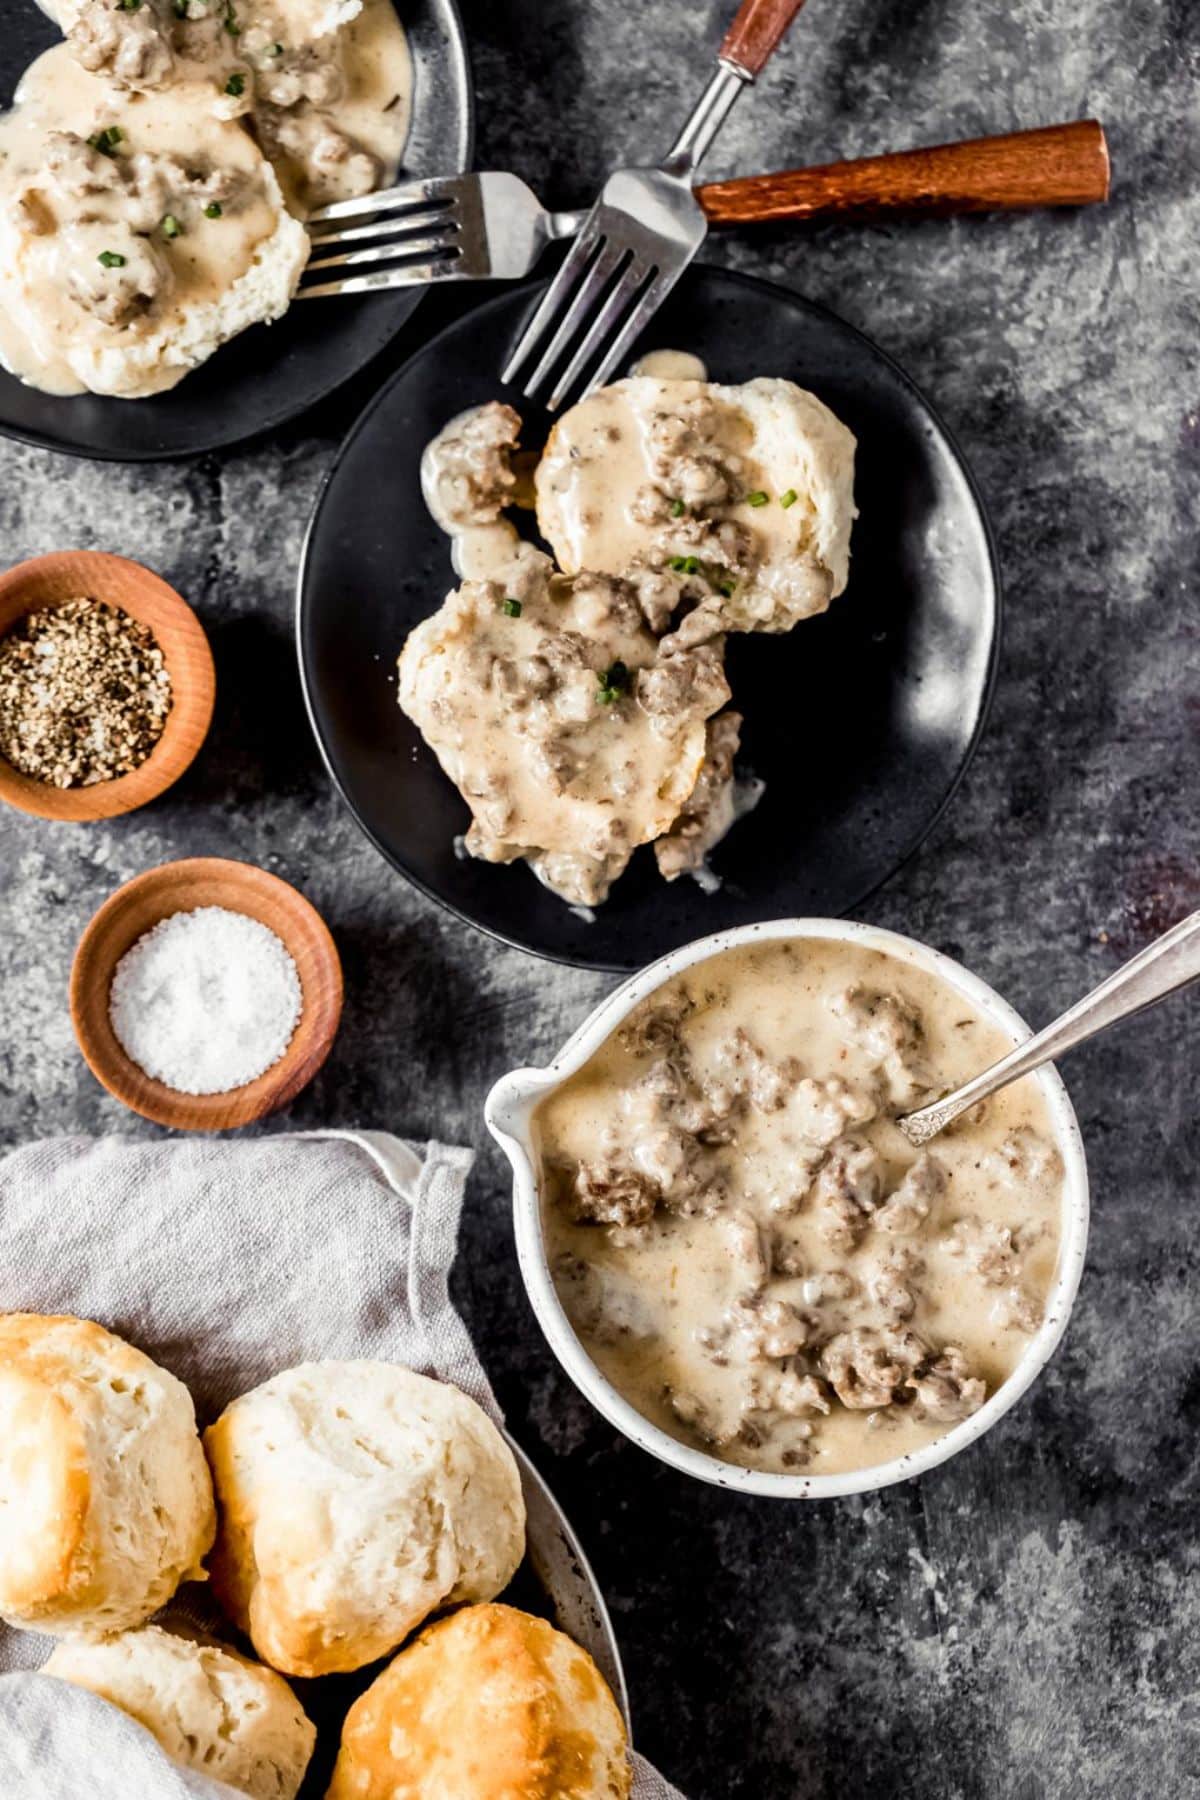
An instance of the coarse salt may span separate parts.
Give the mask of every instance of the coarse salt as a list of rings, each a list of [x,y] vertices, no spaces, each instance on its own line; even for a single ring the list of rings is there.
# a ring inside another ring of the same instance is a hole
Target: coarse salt
[[[302,1010],[302,991],[295,962],[278,936],[260,921],[222,907],[209,906],[170,915],[141,936],[117,963],[110,988],[109,1015],[114,1032],[126,1053],[147,1075],[182,1093],[202,1095],[229,1092],[257,1078],[281,1058],[291,1039]]]

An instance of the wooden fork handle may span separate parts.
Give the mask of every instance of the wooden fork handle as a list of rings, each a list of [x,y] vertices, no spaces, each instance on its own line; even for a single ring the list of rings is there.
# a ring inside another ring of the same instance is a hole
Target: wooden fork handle
[[[719,53],[722,60],[734,64],[751,77],[759,75],[782,40],[805,0],[743,0],[737,14],[727,32]]]
[[[1088,120],[1051,127],[704,185],[695,191],[710,221],[723,224],[884,215],[903,212],[952,214],[996,210],[1083,205],[1108,199],[1111,167],[1104,133],[1099,121]]]

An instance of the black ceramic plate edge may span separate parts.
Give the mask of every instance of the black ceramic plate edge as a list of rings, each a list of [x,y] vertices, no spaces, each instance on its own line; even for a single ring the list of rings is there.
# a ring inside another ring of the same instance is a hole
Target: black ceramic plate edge
[[[869,336],[820,303],[808,300],[783,284],[726,267],[696,264],[748,288],[777,295],[789,304],[801,298],[805,307],[835,324],[885,363],[903,387],[909,390],[941,436],[973,502],[987,554],[993,600],[987,665],[974,728],[948,781],[944,796],[882,878],[869,882],[841,907],[840,916],[847,918],[905,868],[939,824],[956,795],[986,729],[995,692],[1003,630],[1004,596],[999,556],[993,527],[976,478],[957,440],[937,408],[895,359]],[[311,544],[331,487],[353,444],[417,357],[437,352],[439,344],[460,328],[461,317],[454,318],[420,344],[365,407],[351,427],[322,479],[303,539],[296,581],[296,651],[305,709],[321,759],[336,791],[364,836],[391,867],[435,905],[497,943],[556,964],[618,975],[634,973],[650,959],[589,958],[562,950],[536,948],[467,912],[408,869],[363,819],[339,777],[321,731],[307,675],[304,642],[305,591]],[[535,277],[519,286],[531,296],[547,279]],[[479,312],[495,301],[494,296],[480,302]]]
[[[285,426],[336,395],[367,370],[398,336],[427,292],[422,288],[388,297],[389,314],[379,307],[381,326],[368,350],[317,394],[286,402],[244,426],[193,439],[186,447],[127,448],[74,443],[63,436],[12,424],[0,418],[0,436],[12,441],[88,461],[140,464],[184,461],[242,445]],[[453,174],[469,170],[475,156],[476,110],[472,67],[459,0],[435,0],[447,20],[446,47],[453,86],[461,102],[461,114],[451,155],[436,173]],[[335,299],[324,303],[336,308],[344,303]],[[39,11],[35,0],[26,0],[32,10]],[[397,10],[402,15],[403,0],[396,0]]]

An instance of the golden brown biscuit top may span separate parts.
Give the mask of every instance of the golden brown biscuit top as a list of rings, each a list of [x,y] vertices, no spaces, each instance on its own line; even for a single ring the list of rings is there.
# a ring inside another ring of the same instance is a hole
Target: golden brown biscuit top
[[[174,1557],[182,1560],[174,1581],[201,1576],[200,1562],[215,1529],[208,1483],[186,1388],[147,1355],[94,1321],[61,1315],[0,1313],[0,1614],[28,1623],[110,1602],[109,1583],[120,1583],[136,1561],[139,1538],[147,1533],[139,1513],[152,1517],[159,1488],[197,1511],[194,1541],[175,1545],[175,1536],[188,1530],[173,1516],[150,1522],[147,1556],[166,1559],[157,1584],[151,1583],[148,1605],[161,1604]],[[159,1428],[162,1420],[168,1428],[143,1464],[140,1428]],[[118,1525],[128,1541],[122,1550],[108,1548],[112,1507],[118,1506]],[[166,1463],[166,1477],[154,1486],[155,1455]]]
[[[625,1800],[631,1786],[624,1727],[614,1699],[590,1656],[545,1621],[499,1603],[467,1607],[429,1626],[399,1654],[348,1713],[328,1800],[517,1800]]]
[[[78,1564],[92,1495],[85,1415],[97,1405],[95,1393],[81,1371],[90,1365],[104,1367],[107,1379],[138,1378],[149,1359],[96,1323],[68,1316],[13,1313],[0,1315],[0,1497],[8,1496],[7,1556],[0,1551],[0,1604],[18,1611],[31,1610],[72,1590],[87,1574]]]

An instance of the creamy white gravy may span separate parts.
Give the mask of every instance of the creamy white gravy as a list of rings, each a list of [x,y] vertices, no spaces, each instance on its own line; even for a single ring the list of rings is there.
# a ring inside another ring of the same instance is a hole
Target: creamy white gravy
[[[211,0],[191,0],[187,19],[165,0],[148,0],[128,13],[93,0],[68,0],[58,9],[69,43],[42,56],[22,77],[12,110],[0,120],[0,225],[5,303],[0,310],[0,361],[20,378],[53,393],[104,391],[136,398],[171,386],[236,330],[284,311],[305,259],[304,239],[280,226],[285,202],[293,214],[394,181],[408,130],[412,87],[411,53],[391,0],[366,0],[359,16],[331,31],[334,7],[245,0],[231,11]],[[283,195],[259,146],[275,164]],[[229,300],[245,277],[245,296]]]
[[[277,229],[281,211],[277,190],[257,147],[242,128],[213,116],[207,90],[195,84],[146,95],[114,90],[80,68],[65,46],[39,57],[22,79],[13,110],[0,120],[0,239],[7,259],[2,278],[12,297],[0,311],[0,355],[9,369],[33,385],[61,395],[82,392],[86,386],[66,357],[82,341],[119,356],[128,342],[147,337],[211,304],[249,270],[259,248]],[[158,392],[187,373],[186,365],[163,365],[132,386],[132,394]],[[116,132],[119,136],[107,158],[85,141]]]
[[[1046,1108],[1032,1077],[1006,1090],[924,1153],[914,1152],[892,1121],[932,1090],[944,1092],[1009,1049],[1007,1038],[942,982],[893,958],[829,940],[754,945],[715,958],[665,985],[537,1112],[546,1247],[559,1294],[585,1348],[614,1386],[656,1425],[727,1460],[755,1468],[833,1473],[886,1461],[939,1438],[1012,1375],[1039,1320],[1057,1268],[1063,1176]]]
[[[469,853],[494,863],[526,858],[540,879],[574,904],[588,905],[602,898],[637,846],[666,832],[695,786],[705,752],[704,718],[729,694],[717,668],[707,696],[660,713],[641,703],[653,674],[656,645],[637,612],[604,578],[569,583],[553,574],[547,557],[512,537],[506,562],[490,539],[504,537],[503,525],[473,527],[461,536],[468,578],[441,610],[410,633],[399,663],[399,699],[472,809],[474,820],[464,842]],[[472,575],[476,556],[487,576]]]
[[[728,630],[783,630],[824,607],[845,582],[853,504],[853,436],[818,399],[784,380],[760,379],[733,389],[708,384],[699,359],[671,350],[645,359],[642,372],[593,393],[559,420],[536,467],[519,447],[521,420],[511,407],[490,401],[450,420],[422,454],[421,485],[431,515],[451,537],[454,567],[466,585],[410,637],[401,659],[399,698],[476,814],[465,847],[490,861],[525,859],[545,883],[574,905],[601,901],[636,845],[653,840],[660,874],[715,885],[707,856],[762,789],[735,779],[742,716],[720,708],[731,698],[722,667]],[[503,514],[531,501],[554,554],[529,613],[540,635],[494,625],[506,599],[525,604],[514,582],[532,553]],[[599,810],[575,816],[562,802],[582,787]],[[632,776],[641,741],[653,749],[642,776]],[[574,815],[582,828],[573,845],[563,839]],[[771,490],[759,490],[768,461],[774,470]],[[475,619],[481,642],[468,643],[467,620]],[[620,681],[597,680],[607,667]]]
[[[722,629],[783,631],[826,607],[846,584],[852,505],[854,438],[817,397],[787,381],[765,378],[724,387],[687,373],[678,352],[666,353],[668,374],[645,370],[597,391],[566,413],[553,430],[536,473],[539,524],[562,568],[621,573],[639,558],[690,571],[700,605],[683,630],[693,638]]]
[[[703,360],[693,353],[669,348],[664,348],[649,352],[632,364],[629,373],[633,376],[645,375],[662,379],[686,379],[702,381],[707,380],[707,369]]]
[[[410,125],[413,83],[411,52],[392,0],[364,0],[363,12],[335,33],[300,46],[289,69],[286,49],[282,68],[276,68],[268,52],[261,54],[255,81],[254,119],[265,149],[275,162],[290,207],[301,216],[316,206],[360,195],[395,183]],[[304,66],[306,57],[326,57],[333,68],[326,100]],[[261,27],[273,44],[288,25],[286,12],[281,20]],[[311,101],[302,96],[305,85],[319,97]],[[275,106],[275,95],[289,104]],[[290,99],[299,87],[302,98]]]

